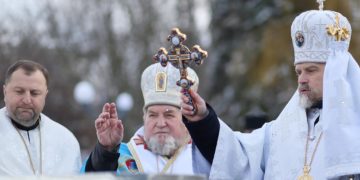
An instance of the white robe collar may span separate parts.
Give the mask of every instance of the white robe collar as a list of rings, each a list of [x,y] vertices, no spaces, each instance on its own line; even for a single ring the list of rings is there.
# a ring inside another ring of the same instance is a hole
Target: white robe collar
[[[80,148],[78,142],[72,133],[64,127],[53,121],[45,115],[41,114],[41,121],[40,121],[42,141],[42,169],[43,175],[62,175],[60,176],[78,174],[80,170],[81,164]],[[7,114],[5,106],[4,108],[0,109],[0,155],[0,175],[21,176],[25,176],[34,175],[29,162],[25,146]],[[40,158],[38,157],[39,153],[39,132],[38,127],[29,131],[29,135],[31,136],[33,141],[32,145],[28,146],[31,154],[33,154],[35,163],[35,168],[37,171]],[[20,131],[20,133],[26,133],[26,131]],[[28,141],[27,138],[24,140]]]
[[[135,160],[137,165],[140,172],[145,173],[160,173],[165,167],[169,159],[163,157],[155,154],[148,150],[146,147],[143,139],[144,135],[143,126],[135,134],[131,139],[129,143],[128,142],[129,149]],[[192,143],[189,143],[181,149],[181,151],[173,163],[170,165],[165,173],[168,174],[185,174],[190,175],[194,174],[193,170],[192,161]]]

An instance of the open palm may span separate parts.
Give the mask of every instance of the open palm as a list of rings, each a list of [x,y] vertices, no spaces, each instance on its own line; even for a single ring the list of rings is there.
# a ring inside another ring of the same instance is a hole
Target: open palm
[[[115,103],[108,103],[104,104],[102,112],[99,116],[95,121],[95,126],[99,143],[104,146],[107,150],[111,150],[121,143],[121,142],[123,138],[124,129],[122,123],[122,122],[118,117]]]

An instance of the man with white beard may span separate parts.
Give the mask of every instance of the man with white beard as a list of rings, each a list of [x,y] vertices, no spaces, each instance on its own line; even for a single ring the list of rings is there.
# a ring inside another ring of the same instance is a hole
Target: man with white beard
[[[185,124],[188,129],[195,144],[211,165],[209,173],[209,179],[222,179],[283,180],[294,179],[303,180],[318,179],[341,180],[349,179],[356,180],[360,179],[360,95],[360,67],[348,51],[351,34],[351,27],[346,17],[337,12],[327,10],[323,10],[323,0],[316,0],[320,3],[319,10],[310,10],[302,13],[296,17],[291,26],[291,34],[295,55],[294,61],[295,71],[298,77],[298,89],[280,114],[277,119],[248,134],[233,131],[222,121],[218,118],[215,112],[196,92],[190,91],[198,111],[193,114],[192,107],[187,104],[188,99],[183,95],[182,110]]]
[[[201,156],[200,152],[192,145],[192,141],[185,126],[182,122],[182,116],[180,108],[181,98],[180,87],[175,84],[180,77],[178,69],[170,65],[163,67],[157,62],[144,70],[141,80],[141,87],[144,99],[143,115],[144,125],[134,135],[127,144],[122,143],[124,127],[118,117],[115,103],[106,103],[103,108],[102,112],[96,120],[95,125],[99,143],[96,146],[83,168],[85,172],[96,171],[115,171],[119,174],[125,173],[138,174],[136,173],[161,174],[181,174],[192,175],[201,164],[193,164],[193,154],[197,154]],[[192,69],[188,68],[188,78],[194,81],[193,90],[197,90],[199,80],[196,74]],[[208,164],[202,156],[202,160],[196,160],[202,162],[206,166]]]
[[[322,103],[323,75],[325,63],[300,63],[295,66],[295,71],[298,77],[298,89],[300,97],[300,102],[299,100],[300,106],[301,106],[305,109],[309,109],[313,106],[320,106]]]

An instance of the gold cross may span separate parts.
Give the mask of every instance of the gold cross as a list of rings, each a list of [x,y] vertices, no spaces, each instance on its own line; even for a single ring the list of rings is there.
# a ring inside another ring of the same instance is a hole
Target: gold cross
[[[332,36],[334,36],[336,41],[344,41],[350,38],[350,34],[349,30],[345,27],[340,27],[340,22],[339,24],[340,18],[338,13],[336,13],[335,20],[335,24],[333,25],[328,25],[326,28],[328,34]]]
[[[161,63],[161,65],[165,67],[167,64],[167,62],[171,62],[170,63],[181,71],[187,70],[185,69],[190,66],[190,63],[194,62],[198,65],[202,64],[203,61],[208,55],[207,51],[203,50],[199,45],[195,45],[192,47],[192,51],[190,51],[188,47],[184,45],[183,44],[183,43],[186,39],[186,34],[182,33],[178,28],[173,28],[170,34],[167,39],[172,44],[168,50],[162,47],[158,50],[157,54],[153,55],[153,60]],[[187,77],[182,77],[185,78]]]
[[[186,39],[186,34],[182,33],[178,28],[173,28],[170,33],[167,39],[171,44],[170,48],[167,50],[163,47],[159,49],[157,53],[153,56],[153,60],[160,63],[163,67],[167,66],[168,61],[169,62],[180,71],[180,78],[177,82],[177,85],[182,87],[182,92],[185,96],[189,97],[189,104],[194,106],[193,107],[194,112],[197,110],[193,103],[189,91],[190,87],[195,83],[187,78],[187,72],[186,68],[193,62],[198,65],[202,64],[203,61],[208,55],[207,51],[203,50],[199,45],[194,45],[191,50],[186,46],[182,44]]]

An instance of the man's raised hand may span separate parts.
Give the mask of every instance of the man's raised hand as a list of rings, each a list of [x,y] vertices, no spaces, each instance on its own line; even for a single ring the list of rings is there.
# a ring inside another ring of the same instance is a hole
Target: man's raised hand
[[[123,126],[122,122],[118,117],[115,103],[105,103],[103,107],[102,112],[99,116],[95,121],[95,125],[97,136],[99,143],[103,146],[109,151],[111,151],[120,144],[123,138],[124,129]]]
[[[206,106],[206,104],[204,100],[200,95],[191,89],[189,89],[189,92],[193,100],[194,105],[197,107],[196,111],[194,112],[192,106],[186,103],[189,101],[189,98],[184,95],[181,96],[182,101],[181,105],[181,109],[182,113],[189,121],[193,122],[198,121],[203,119],[207,116],[209,112]]]

